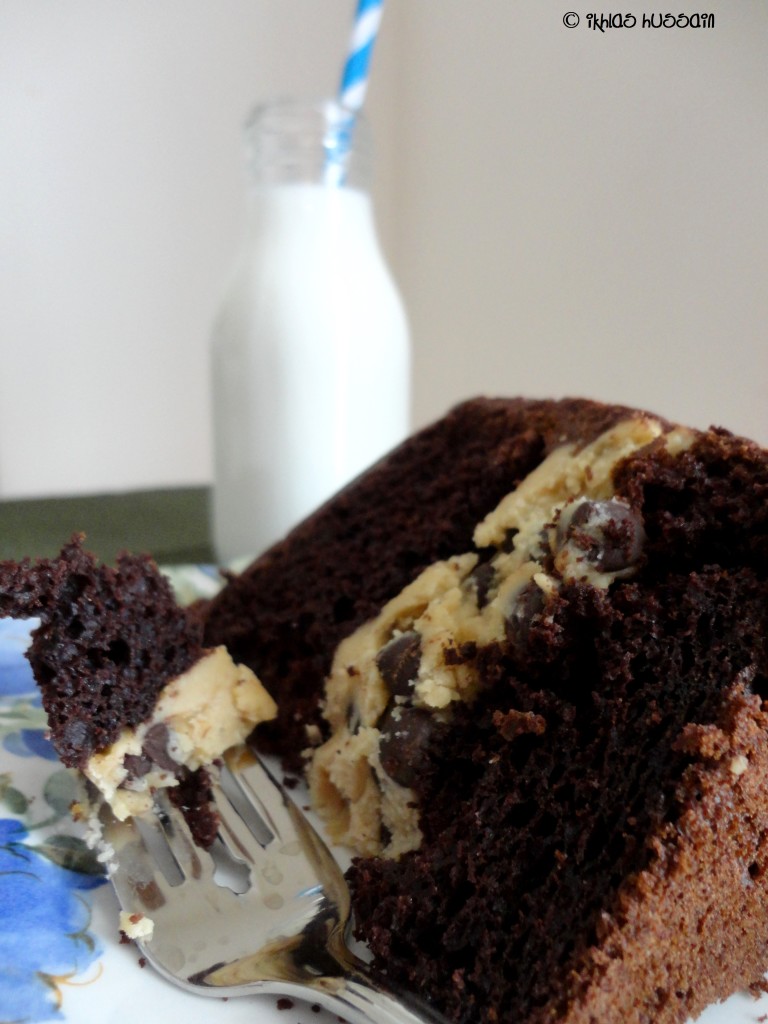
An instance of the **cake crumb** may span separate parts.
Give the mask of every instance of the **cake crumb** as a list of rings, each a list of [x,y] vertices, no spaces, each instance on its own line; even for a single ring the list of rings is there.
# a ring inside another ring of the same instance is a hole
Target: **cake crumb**
[[[154,922],[142,913],[132,913],[125,911],[121,911],[119,920],[121,933],[130,939],[151,940],[154,930]]]
[[[277,1010],[284,1011],[292,1009],[295,1005],[292,999],[286,997],[282,997],[277,1000]]]
[[[314,722],[306,725],[305,729],[307,741],[311,747],[319,746],[322,742],[322,734],[318,726]]]
[[[729,769],[732,775],[739,776],[745,773],[750,765],[745,755],[737,755],[730,760]]]
[[[726,733],[715,725],[706,725],[698,723],[687,723],[675,743],[675,749],[687,754],[706,759],[719,760],[725,756],[728,751],[729,739]]]
[[[509,742],[519,736],[527,734],[542,735],[546,732],[546,720],[540,715],[530,712],[523,712],[513,709],[505,714],[498,710],[493,713],[493,726],[497,728],[503,739]]]
[[[82,801],[73,801],[69,808],[72,819],[76,822],[82,822],[88,820],[90,809]]]

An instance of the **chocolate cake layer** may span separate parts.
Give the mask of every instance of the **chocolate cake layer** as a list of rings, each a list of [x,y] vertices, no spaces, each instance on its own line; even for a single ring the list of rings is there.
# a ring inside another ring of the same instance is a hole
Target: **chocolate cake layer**
[[[301,767],[299,752],[310,743],[306,727],[328,734],[318,705],[336,645],[431,562],[471,548],[474,525],[551,451],[568,440],[589,441],[626,416],[628,409],[575,399],[560,402],[481,398],[462,403],[437,423],[414,435],[293,531],[227,585],[206,611],[205,642],[226,645],[234,659],[252,667],[278,702],[278,719],[258,730],[261,748],[279,752],[295,770]]]
[[[139,724],[150,716],[163,684],[187,670],[202,654],[202,630],[175,601],[170,585],[148,556],[122,555],[115,568],[100,564],[82,547],[82,538],[74,538],[56,559],[0,563],[0,615],[22,618],[40,617],[29,657],[48,718],[54,745],[64,765],[82,768],[91,756],[114,741],[122,728]]]
[[[420,769],[408,779],[420,811],[421,844],[398,859],[358,858],[351,872],[359,936],[371,946],[378,969],[431,999],[458,1023],[482,1019],[533,1023],[585,1021],[680,1022],[739,987],[757,983],[768,966],[768,776],[768,719],[763,702],[768,693],[768,454],[723,432],[710,432],[676,455],[657,445],[626,459],[615,471],[615,487],[644,523],[643,559],[631,579],[614,581],[607,590],[575,579],[530,613],[524,626],[474,656],[480,697],[458,709],[436,744],[419,743]]]
[[[618,446],[607,470],[598,453],[623,425],[653,420],[642,413],[580,401],[479,400],[468,402],[399,448],[231,582],[209,609],[207,635],[228,643],[260,672],[282,707],[277,731],[258,737],[299,766],[298,750],[312,741],[313,794],[340,838],[366,852],[349,871],[358,936],[372,948],[374,968],[419,993],[459,1024],[501,1021],[519,1024],[678,1024],[740,987],[759,984],[768,963],[768,632],[768,453],[721,430],[690,432],[661,421],[630,451]],[[594,443],[598,457],[582,465],[577,455]]]

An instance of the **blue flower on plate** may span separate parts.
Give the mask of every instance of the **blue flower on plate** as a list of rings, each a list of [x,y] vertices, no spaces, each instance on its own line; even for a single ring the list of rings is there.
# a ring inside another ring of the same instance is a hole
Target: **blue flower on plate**
[[[17,756],[26,757],[38,757],[54,762],[58,760],[56,752],[46,735],[47,729],[22,728],[17,732],[12,732],[3,738],[2,743],[5,749]]]
[[[69,870],[55,862],[55,844],[43,856],[27,843],[30,836],[21,822],[11,819],[0,819],[0,1020],[22,1024],[61,1019],[59,986],[91,965],[101,953],[93,936],[88,932],[91,908],[81,893],[103,883],[102,877]]]
[[[36,688],[30,665],[24,654],[29,642],[31,630],[36,626],[37,620],[20,621],[7,618],[0,618],[0,742],[5,749],[19,757],[39,757],[51,761],[57,761],[57,756],[47,737],[47,729],[39,692]]]
[[[0,696],[34,695],[33,700],[39,701],[31,668],[28,661],[23,655],[29,644],[30,632],[40,623],[35,619],[23,621],[7,618],[0,618]]]
[[[0,619],[0,746],[18,757],[32,758],[39,757],[48,761],[58,760],[56,754],[47,737],[47,722],[41,704],[40,695],[35,686],[30,667],[23,653],[29,638],[29,624],[7,619]]]

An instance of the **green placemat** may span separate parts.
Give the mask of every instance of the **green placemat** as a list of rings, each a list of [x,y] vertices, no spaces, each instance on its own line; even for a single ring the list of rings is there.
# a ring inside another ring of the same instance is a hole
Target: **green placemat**
[[[208,488],[182,488],[78,497],[0,501],[0,559],[19,559],[23,557],[52,557],[74,532],[86,533],[86,547],[103,560],[112,562],[119,551],[148,552],[160,563],[211,562],[212,558],[209,529]]]

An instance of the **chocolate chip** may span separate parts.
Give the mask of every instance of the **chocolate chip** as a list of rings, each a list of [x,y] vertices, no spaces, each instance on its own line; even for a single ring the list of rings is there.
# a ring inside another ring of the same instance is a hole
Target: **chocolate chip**
[[[381,735],[379,751],[381,765],[386,774],[397,783],[405,787],[412,787],[422,775],[429,759],[429,749],[434,739],[435,731],[435,720],[430,712],[421,708],[393,705],[387,710],[379,724]]]
[[[519,532],[519,528],[508,528],[505,532],[503,540],[500,546],[500,550],[505,553],[511,553],[514,549],[514,542],[516,537]]]
[[[455,666],[465,664],[473,660],[477,657],[478,646],[475,641],[467,641],[455,646],[451,645],[444,648],[443,653],[443,661],[446,666]]]
[[[349,732],[353,734],[356,733],[360,725],[361,718],[359,709],[355,703],[352,701],[347,705],[346,714],[346,719]]]
[[[572,514],[562,517],[557,532],[558,545],[570,544],[582,551],[586,560],[603,572],[617,572],[630,568],[638,562],[642,554],[645,538],[645,531],[640,513],[621,501],[611,499],[602,501],[585,501],[576,506]]]
[[[172,758],[168,750],[169,732],[167,726],[163,723],[158,723],[150,727],[145,736],[142,748],[142,754],[162,769],[174,772],[179,769],[179,763]]]
[[[544,611],[546,604],[546,597],[543,591],[532,579],[517,594],[505,620],[505,633],[508,641],[513,645],[521,649],[526,649],[531,629],[534,622]]]
[[[495,570],[493,566],[490,562],[484,562],[477,565],[467,577],[465,583],[469,586],[474,589],[476,602],[479,610],[487,605],[489,592],[495,584],[496,576]]]
[[[123,759],[123,766],[127,772],[129,778],[140,778],[149,773],[151,769],[152,765],[151,759],[144,755],[126,754]]]
[[[421,656],[421,635],[415,631],[409,631],[399,635],[387,643],[378,653],[375,660],[380,673],[390,692],[394,696],[410,697],[413,691],[412,684],[417,679]]]
[[[62,733],[62,744],[65,748],[70,746],[73,750],[80,751],[90,751],[93,743],[93,734],[90,725],[82,719],[72,719],[65,724]]]

